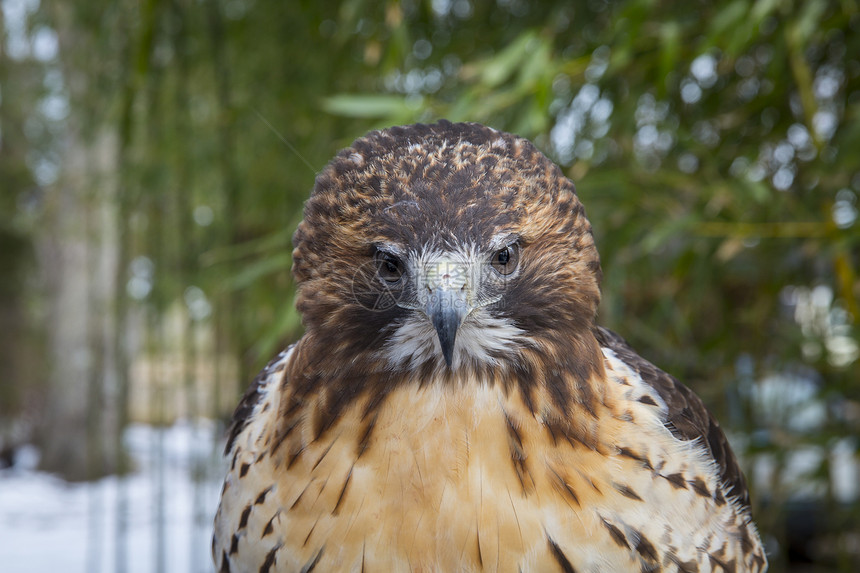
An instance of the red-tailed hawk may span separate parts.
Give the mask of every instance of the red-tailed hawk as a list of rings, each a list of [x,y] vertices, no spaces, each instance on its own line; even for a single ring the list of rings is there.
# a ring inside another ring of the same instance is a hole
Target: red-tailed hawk
[[[765,571],[766,558],[750,513],[745,481],[719,425],[690,390],[637,355],[620,337],[595,325],[601,270],[589,223],[571,182],[527,140],[478,125],[443,122],[374,131],[337,155],[319,176],[294,239],[293,268],[306,334],[265,368],[237,408],[227,447],[230,463],[215,524],[212,556],[221,572],[312,571],[532,571],[549,572],[684,571]]]

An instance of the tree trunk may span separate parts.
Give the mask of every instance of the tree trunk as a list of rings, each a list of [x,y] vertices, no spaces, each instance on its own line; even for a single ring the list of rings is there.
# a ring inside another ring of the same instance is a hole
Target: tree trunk
[[[48,299],[47,338],[48,387],[37,439],[42,452],[40,468],[72,480],[92,479],[114,470],[113,457],[107,456],[103,437],[112,434],[108,427],[113,424],[109,390],[115,386],[114,344],[117,339],[117,327],[114,312],[115,281],[118,255],[116,197],[117,137],[106,116],[94,119],[86,114],[72,114],[62,122],[63,132],[59,138],[60,168],[58,181],[47,190],[44,215],[45,227],[39,250]],[[93,92],[91,73],[80,61],[95,49],[81,35],[74,7],[55,3],[50,12],[59,42],[59,63],[71,109],[95,108],[98,99],[111,96]]]
[[[114,213],[110,206],[111,197],[99,192],[109,188],[108,179],[114,165],[112,137],[103,134],[93,143],[86,142],[70,129],[60,180],[52,191],[45,215],[47,232],[40,250],[49,299],[47,332],[49,367],[49,386],[39,437],[42,454],[40,464],[42,469],[57,473],[70,480],[90,479],[111,470],[104,461],[99,437],[104,429],[104,387],[110,365],[108,346],[114,338],[115,328],[111,313],[116,260],[116,244],[110,238]]]

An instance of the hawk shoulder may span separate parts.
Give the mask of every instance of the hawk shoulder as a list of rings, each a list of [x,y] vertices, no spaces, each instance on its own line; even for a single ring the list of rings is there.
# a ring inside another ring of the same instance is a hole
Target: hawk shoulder
[[[227,431],[227,441],[225,447],[225,455],[229,454],[232,450],[236,440],[251,420],[255,409],[268,387],[272,382],[273,374],[278,374],[284,370],[288,357],[295,344],[293,344],[279,354],[266,365],[254,379],[247,389],[233,413],[230,425]]]
[[[741,468],[719,423],[696,394],[674,377],[668,374],[637,354],[621,336],[603,327],[597,327],[594,334],[601,346],[611,349],[618,358],[639,374],[643,382],[655,390],[667,406],[666,426],[677,438],[687,441],[698,440],[707,450],[719,468],[721,481],[728,487],[727,494],[735,497],[740,505],[748,511],[750,506],[749,492]]]

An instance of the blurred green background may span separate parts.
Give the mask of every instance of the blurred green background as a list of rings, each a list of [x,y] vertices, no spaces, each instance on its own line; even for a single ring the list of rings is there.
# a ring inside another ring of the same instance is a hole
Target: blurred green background
[[[742,459],[753,490],[754,514],[770,552],[772,571],[860,571],[860,360],[858,318],[860,243],[860,8],[856,1],[703,0],[529,1],[521,0],[298,1],[210,0],[67,1],[2,0],[0,70],[0,465],[15,467],[23,446],[36,446],[38,469],[76,482],[141,471],[122,437],[131,423],[160,427],[213,420],[212,451],[217,451],[223,424],[249,380],[272,355],[302,334],[290,274],[290,238],[317,173],[335,153],[371,128],[442,118],[480,122],[530,138],[573,179],[594,227],[604,269],[602,323],[625,336],[640,353],[693,388],[722,422]],[[194,518],[204,531],[218,499],[201,499]],[[221,480],[217,469],[193,479]],[[119,552],[112,569],[126,570]],[[154,570],[171,568],[165,557]]]

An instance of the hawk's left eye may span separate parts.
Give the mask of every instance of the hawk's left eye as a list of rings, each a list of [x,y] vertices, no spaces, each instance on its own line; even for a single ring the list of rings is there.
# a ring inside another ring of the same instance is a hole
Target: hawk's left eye
[[[519,250],[518,245],[512,244],[498,251],[493,254],[490,262],[493,268],[502,275],[510,275],[517,267],[519,259]]]

